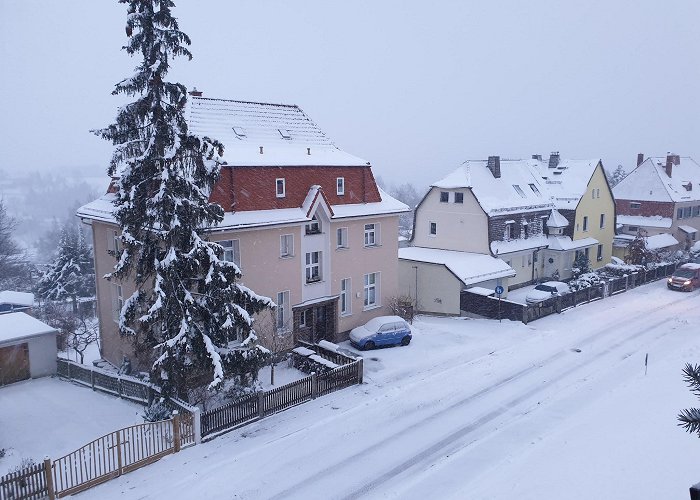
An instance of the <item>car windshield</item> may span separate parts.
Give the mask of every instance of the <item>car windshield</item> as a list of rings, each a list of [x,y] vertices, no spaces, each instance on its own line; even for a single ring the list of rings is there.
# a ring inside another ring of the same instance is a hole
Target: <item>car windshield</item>
[[[535,287],[535,290],[553,293],[557,292],[556,288],[552,286],[542,284]]]
[[[690,278],[694,276],[694,271],[690,269],[679,269],[674,272],[673,276],[675,277],[686,278]]]

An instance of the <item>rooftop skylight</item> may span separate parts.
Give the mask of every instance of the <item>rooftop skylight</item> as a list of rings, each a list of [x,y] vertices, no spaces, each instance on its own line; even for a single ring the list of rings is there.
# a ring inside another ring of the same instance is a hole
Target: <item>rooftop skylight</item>
[[[237,137],[238,138],[242,138],[246,137],[246,132],[244,128],[239,126],[234,126],[232,128]]]
[[[518,194],[523,198],[526,198],[526,196],[524,192],[520,186],[516,184],[514,184],[513,187]]]
[[[280,134],[283,139],[291,139],[291,133],[286,129],[280,128],[278,130]]]

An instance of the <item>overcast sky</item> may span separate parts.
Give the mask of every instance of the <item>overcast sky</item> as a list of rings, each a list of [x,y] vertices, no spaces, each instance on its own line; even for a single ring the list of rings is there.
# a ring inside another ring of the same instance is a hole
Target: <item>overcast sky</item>
[[[341,148],[372,163],[376,175],[393,182],[412,181],[423,186],[442,177],[465,159],[479,159],[493,154],[516,159],[557,150],[569,158],[601,157],[609,169],[620,163],[631,169],[638,152],[661,155],[671,151],[700,158],[700,29],[700,4],[697,0],[493,1],[278,1],[176,0],[175,16],[192,40],[193,61],[177,60],[170,79],[204,91],[203,96],[298,104]],[[111,122],[120,100],[110,95],[115,83],[130,74],[137,62],[120,49],[125,43],[125,7],[114,0],[0,0],[0,170],[91,168],[97,176],[107,167],[112,146],[88,132]]]

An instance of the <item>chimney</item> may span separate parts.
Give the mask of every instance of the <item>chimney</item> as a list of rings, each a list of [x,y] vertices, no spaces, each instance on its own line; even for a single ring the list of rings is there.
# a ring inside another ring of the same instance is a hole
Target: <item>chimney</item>
[[[533,154],[532,157],[533,161],[534,160],[542,161],[542,155],[540,154]]]
[[[559,152],[553,152],[550,154],[548,168],[555,168],[559,165],[560,159],[560,157]]]
[[[495,178],[501,178],[500,160],[500,156],[489,156],[487,165],[489,169],[492,173]]]
[[[644,161],[644,154],[642,153],[638,153],[637,158],[637,166],[641,165]]]
[[[259,153],[262,154],[263,154],[263,146],[259,146]]]
[[[199,92],[195,86],[188,94],[194,97],[201,97],[203,94],[204,93],[200,91]]]
[[[311,155],[311,148],[309,147],[307,147],[307,155]]]
[[[680,164],[680,155],[676,154],[674,155],[673,156],[673,164],[677,166],[678,165]]]
[[[667,157],[665,167],[666,174],[667,174],[670,179],[672,176],[672,171],[674,163],[674,155],[668,154],[667,155]]]

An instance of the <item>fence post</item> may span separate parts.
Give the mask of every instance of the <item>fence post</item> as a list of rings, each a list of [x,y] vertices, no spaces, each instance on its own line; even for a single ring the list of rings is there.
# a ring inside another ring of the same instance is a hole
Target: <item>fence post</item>
[[[118,393],[120,398],[123,398],[123,394],[122,381],[121,377],[117,377],[117,383]]]
[[[120,431],[116,431],[115,434],[116,434],[117,454],[117,468],[118,476],[122,476],[122,457],[121,442],[121,438]]]
[[[357,384],[362,384],[363,382],[363,359],[361,356],[360,358],[356,360],[357,366]]]
[[[194,433],[195,444],[201,444],[202,440],[201,427],[201,409],[196,406],[192,412]]]
[[[311,399],[315,399],[317,397],[318,387],[317,376],[315,371],[311,373]]]
[[[181,448],[180,416],[178,410],[174,410],[172,416],[173,431],[174,451],[175,453],[179,452]]]
[[[259,418],[263,418],[264,416],[265,391],[261,391],[259,392],[258,393],[258,407]]]
[[[71,364],[69,360],[66,360],[67,369],[68,379],[70,380],[72,379],[71,372],[71,368],[70,370]]]
[[[95,372],[94,370],[90,370],[91,386],[93,391],[95,391]]]
[[[55,492],[53,482],[52,466],[50,456],[45,456],[44,461],[44,471],[47,490],[49,500],[55,500]]]

